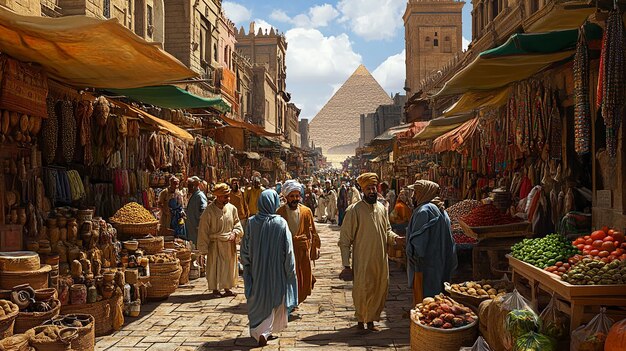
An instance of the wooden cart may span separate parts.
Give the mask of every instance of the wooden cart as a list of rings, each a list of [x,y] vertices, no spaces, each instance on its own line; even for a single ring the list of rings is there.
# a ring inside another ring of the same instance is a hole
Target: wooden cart
[[[473,248],[472,255],[473,279],[477,280],[484,279],[500,279],[504,273],[509,273],[508,264],[505,255],[510,252],[511,246],[525,238],[530,238],[533,234],[530,229],[530,222],[523,222],[504,225],[477,227],[471,227],[459,219],[458,221],[461,228],[467,236],[474,238],[479,241]]]
[[[534,309],[538,310],[540,289],[550,294],[556,294],[559,301],[558,308],[571,317],[570,332],[574,330],[589,318],[585,318],[586,312],[592,315],[597,314],[602,306],[613,306],[626,307],[626,299],[624,295],[626,291],[626,285],[573,285],[563,281],[556,275],[507,255],[512,271],[514,284],[520,293],[529,290],[523,284],[522,279],[527,280],[530,286],[529,298]]]

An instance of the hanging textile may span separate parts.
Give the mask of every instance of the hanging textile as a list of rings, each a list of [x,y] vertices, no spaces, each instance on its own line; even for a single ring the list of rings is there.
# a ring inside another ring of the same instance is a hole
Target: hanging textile
[[[590,150],[591,128],[591,117],[589,97],[589,66],[588,47],[583,26],[579,31],[579,35],[574,62],[574,82],[575,104],[575,150],[578,155],[588,154]]]

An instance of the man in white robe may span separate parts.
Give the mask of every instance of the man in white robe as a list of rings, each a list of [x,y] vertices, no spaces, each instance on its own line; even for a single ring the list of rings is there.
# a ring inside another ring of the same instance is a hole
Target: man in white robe
[[[206,268],[206,276],[209,288],[215,296],[235,296],[236,295],[231,289],[236,285],[238,274],[238,262],[236,245],[243,235],[243,229],[240,222],[236,207],[229,203],[230,188],[225,182],[216,185],[213,191],[216,200],[208,206],[201,216],[198,232],[198,248],[201,255],[207,255]],[[220,293],[221,288],[225,291],[224,295]]]
[[[338,196],[336,190],[334,189],[330,180],[326,180],[326,186],[325,197],[327,201],[326,208],[326,220],[332,223],[336,223],[336,219],[338,212],[337,204],[337,200]]]

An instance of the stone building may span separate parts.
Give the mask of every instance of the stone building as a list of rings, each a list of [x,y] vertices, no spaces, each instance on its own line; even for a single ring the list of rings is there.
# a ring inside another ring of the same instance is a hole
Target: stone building
[[[291,102],[287,104],[286,111],[286,120],[285,137],[288,142],[292,145],[297,147],[301,147],[301,136],[299,130],[299,116],[301,111],[295,104]]]
[[[165,5],[165,49],[184,64],[199,74],[204,81],[198,84],[190,85],[189,89],[192,93],[203,96],[212,96],[221,92],[216,87],[219,62],[218,47],[219,42],[218,29],[219,17],[221,13],[221,0],[166,0]]]
[[[403,17],[405,29],[406,67],[406,80],[405,89],[409,95],[416,93],[420,83],[429,73],[437,70],[452,59],[454,55],[462,50],[462,8],[466,2],[450,0],[409,0]]]
[[[306,149],[308,150],[312,148],[309,133],[309,120],[307,119],[301,119],[299,122],[299,131],[301,138],[301,148]]]
[[[315,145],[322,148],[325,155],[338,155],[332,161],[339,162],[349,155],[353,155],[359,142],[360,132],[360,115],[374,112],[381,105],[391,104],[392,100],[371,74],[364,66],[360,65],[341,87],[310,122],[310,136]]]
[[[404,106],[407,101],[406,95],[396,94],[393,99],[393,104],[381,105],[377,108],[375,112],[366,114],[361,114],[360,119],[360,132],[359,147],[365,146],[367,144],[373,139],[389,129],[400,125],[405,122],[404,110]]]
[[[235,35],[236,29],[234,23],[226,17],[222,10],[219,17],[217,29],[219,38],[218,49],[218,71],[216,83],[220,90],[222,97],[232,105],[231,115],[240,117],[240,103],[237,91],[237,79],[234,66],[234,56],[236,41]]]
[[[239,111],[233,114],[237,119],[252,123],[252,87],[253,73],[252,68],[253,66],[250,60],[247,56],[243,56],[240,52],[236,51],[233,54],[233,67],[236,78],[236,88],[235,95],[238,101]]]

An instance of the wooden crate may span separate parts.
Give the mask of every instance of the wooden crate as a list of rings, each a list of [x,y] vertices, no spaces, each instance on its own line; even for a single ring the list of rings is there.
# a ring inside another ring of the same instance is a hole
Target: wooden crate
[[[485,239],[496,238],[526,237],[532,237],[533,235],[530,223],[526,221],[522,222],[503,225],[476,227],[471,227],[460,219],[457,220],[461,228],[467,236],[471,237],[480,241]]]
[[[22,234],[23,230],[23,226],[18,224],[19,225],[0,225],[0,251],[21,251],[23,248],[23,238]]]

